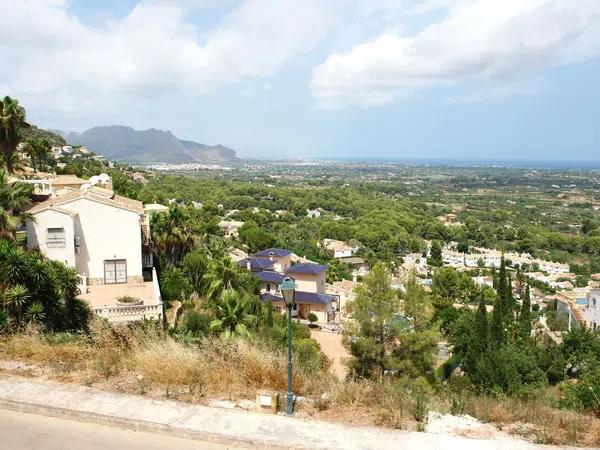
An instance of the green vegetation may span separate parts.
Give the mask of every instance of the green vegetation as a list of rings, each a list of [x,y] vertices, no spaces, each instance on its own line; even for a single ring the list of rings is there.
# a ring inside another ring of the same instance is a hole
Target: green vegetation
[[[61,360],[60,377],[91,377],[91,384],[140,375],[132,384],[144,392],[151,387],[188,401],[201,401],[206,396],[253,397],[255,389],[284,389],[287,318],[259,299],[258,280],[229,258],[231,247],[250,252],[273,246],[284,247],[303,257],[329,264],[327,282],[352,278],[352,268],[323,247],[323,239],[339,239],[359,248],[357,254],[371,266],[347,307],[352,317],[343,324],[343,341],[350,353],[347,380],[335,380],[328,370],[330,364],[305,324],[292,323],[295,393],[311,398],[311,415],[327,410],[368,417],[368,423],[423,430],[429,409],[473,415],[484,421],[533,423],[532,432],[540,442],[598,444],[600,407],[600,335],[574,326],[559,345],[543,338],[538,329],[542,313],[550,330],[566,330],[569,320],[552,302],[540,311],[538,304],[531,305],[531,291],[554,292],[545,284],[523,275],[540,267],[516,267],[504,259],[499,270],[485,270],[483,262],[465,272],[442,266],[442,247],[454,241],[459,252],[476,252],[479,246],[530,253],[536,257],[568,262],[578,285],[587,285],[593,272],[600,272],[600,228],[593,207],[600,205],[597,173],[490,168],[417,167],[388,164],[356,164],[312,166],[249,164],[227,172],[201,172],[174,176],[149,174],[143,184],[132,177],[133,168],[101,161],[86,153],[49,157],[50,138],[27,127],[24,110],[9,97],[2,100],[1,150],[8,173],[0,170],[0,348],[4,355],[45,364]],[[24,248],[17,232],[28,217],[29,187],[8,181],[20,140],[35,170],[54,170],[86,178],[107,171],[117,193],[148,203],[170,204],[168,212],[151,214],[152,239],[162,295],[176,322],[168,332],[159,324],[145,322],[129,327],[112,327],[96,318],[90,326],[90,309],[76,298],[78,278],[73,270]],[[428,254],[429,265],[418,276],[401,272],[400,265],[409,253]],[[238,237],[225,239],[218,223],[222,220],[243,221]],[[479,287],[473,280],[478,275],[491,275],[493,287]],[[321,217],[307,217],[308,209],[321,211]]]

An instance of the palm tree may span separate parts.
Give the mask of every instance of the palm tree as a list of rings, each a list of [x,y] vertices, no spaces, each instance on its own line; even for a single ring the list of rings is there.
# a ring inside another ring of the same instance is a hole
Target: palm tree
[[[30,156],[32,165],[34,172],[37,172],[37,166],[36,162],[41,164],[44,160],[45,161],[51,149],[51,146],[48,140],[44,138],[39,138],[37,139],[29,139],[23,144],[22,151]]]
[[[168,265],[174,265],[180,261],[186,253],[190,251],[194,245],[194,234],[193,223],[185,210],[175,205],[169,209],[168,214],[154,214],[151,219],[152,240],[156,254],[164,257],[165,261]]]
[[[220,335],[222,339],[227,340],[237,336],[245,336],[249,334],[249,328],[255,325],[258,320],[256,316],[248,312],[249,299],[246,297],[240,297],[239,293],[231,289],[222,292],[216,310],[217,319],[213,320],[210,325],[211,331],[221,331]]]
[[[33,302],[27,309],[25,316],[27,320],[31,323],[40,322],[45,319],[46,315],[44,311],[44,308],[42,304],[38,302]]]
[[[6,303],[14,309],[18,324],[21,320],[21,314],[24,306],[30,298],[30,294],[27,288],[20,284],[16,284],[10,287],[9,287],[5,294]]]
[[[202,279],[204,287],[203,292],[206,298],[214,300],[218,299],[223,291],[230,289],[234,289],[244,292],[251,292],[255,285],[253,278],[249,273],[242,271],[240,267],[228,257],[210,261],[207,270]]]
[[[6,167],[9,173],[13,174],[13,156],[16,150],[20,140],[20,129],[27,126],[25,119],[25,109],[19,104],[18,100],[6,96],[3,100],[0,100],[0,150],[3,156]]]
[[[33,220],[33,218],[30,214],[22,212],[30,203],[30,186],[19,182],[9,183],[6,171],[0,169],[0,238],[14,240],[16,230],[28,219]]]

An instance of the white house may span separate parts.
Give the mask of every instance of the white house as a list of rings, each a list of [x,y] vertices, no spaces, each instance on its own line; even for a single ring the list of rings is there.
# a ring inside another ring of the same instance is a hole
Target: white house
[[[595,331],[600,328],[600,289],[594,289],[588,293],[585,299],[577,299],[577,303],[580,304],[586,324],[591,330]]]
[[[35,221],[26,221],[27,243],[30,249],[37,248],[48,258],[62,262],[76,269],[82,278],[82,298],[88,301],[95,312],[115,321],[140,319],[144,317],[158,319],[162,318],[162,307],[152,263],[149,222],[141,202],[116,195],[107,189],[93,187],[68,192],[35,205],[28,212],[34,216]],[[130,305],[123,305],[117,300],[128,296]]]
[[[352,246],[343,241],[332,239],[325,238],[322,243],[323,247],[333,252],[335,258],[345,258],[350,257],[359,249],[355,246]]]
[[[307,209],[307,217],[312,218],[317,218],[321,217],[321,210],[319,209]]]

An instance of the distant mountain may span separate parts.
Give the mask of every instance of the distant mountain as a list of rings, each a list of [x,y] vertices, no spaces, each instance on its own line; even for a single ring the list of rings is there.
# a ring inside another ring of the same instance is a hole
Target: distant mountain
[[[140,164],[161,163],[189,163],[193,162],[206,163],[224,163],[237,161],[238,159],[234,150],[220,145],[210,146],[190,141],[179,139],[169,131],[155,129],[143,130],[135,130],[127,126],[112,125],[91,128],[81,133],[61,133],[70,145],[83,145],[89,150],[102,155],[110,160]]]

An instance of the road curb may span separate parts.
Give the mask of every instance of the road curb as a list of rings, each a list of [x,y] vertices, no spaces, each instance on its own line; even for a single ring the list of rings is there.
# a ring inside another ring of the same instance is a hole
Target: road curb
[[[193,440],[206,441],[221,444],[237,446],[248,446],[256,448],[303,449],[303,446],[286,445],[268,440],[255,439],[222,433],[212,433],[174,425],[106,415],[85,411],[70,409],[48,405],[0,399],[0,409],[59,418],[94,424],[116,427],[128,430],[146,432]]]

